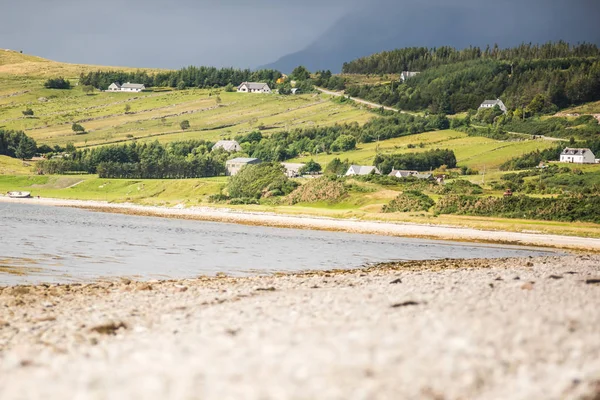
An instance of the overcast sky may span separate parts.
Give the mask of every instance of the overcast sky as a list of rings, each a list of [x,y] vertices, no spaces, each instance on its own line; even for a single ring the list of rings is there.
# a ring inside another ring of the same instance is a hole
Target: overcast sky
[[[60,61],[108,65],[175,68],[190,65],[203,65],[251,67],[271,61],[285,54],[299,50],[315,39],[359,0],[301,0],[297,1],[271,0],[0,0],[0,48],[8,48]]]
[[[364,7],[384,13],[391,8],[400,11],[404,3],[411,2],[477,6],[481,0],[223,0],[0,0],[0,48],[8,48],[58,61],[119,66],[177,68],[189,65],[201,65],[255,67],[275,60],[284,55],[303,49],[331,27],[339,19]],[[503,7],[517,7],[523,3],[538,3],[542,7],[565,0],[495,0],[501,17]],[[584,3],[589,2],[591,11],[599,11],[600,0],[577,0]],[[551,30],[551,24],[540,21]]]

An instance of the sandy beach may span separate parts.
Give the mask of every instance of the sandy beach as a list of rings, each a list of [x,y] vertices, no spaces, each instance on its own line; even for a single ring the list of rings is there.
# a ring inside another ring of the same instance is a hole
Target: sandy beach
[[[485,230],[451,226],[431,225],[370,221],[307,216],[289,215],[261,212],[242,211],[224,208],[198,207],[170,207],[146,206],[127,203],[111,203],[107,202],[43,198],[15,199],[0,195],[0,202],[83,208],[96,211],[173,218],[255,225],[290,228],[325,230],[419,238],[509,244],[547,247],[595,252],[600,251],[600,239],[570,236],[516,232]]]
[[[133,282],[126,280],[85,284],[0,287],[0,399],[342,399],[598,399],[600,395],[600,256],[569,256],[520,259],[409,262],[353,270],[242,278],[208,277],[175,281]]]

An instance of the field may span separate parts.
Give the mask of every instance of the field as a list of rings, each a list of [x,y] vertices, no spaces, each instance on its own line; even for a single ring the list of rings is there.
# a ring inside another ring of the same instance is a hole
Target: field
[[[514,141],[504,142],[482,137],[470,137],[465,133],[449,130],[425,133],[377,142],[357,145],[357,150],[324,155],[300,157],[289,162],[305,162],[313,158],[319,163],[326,164],[334,158],[347,159],[354,164],[365,165],[372,165],[376,153],[384,154],[416,152],[421,152],[437,148],[450,149],[455,152],[459,166],[466,166],[479,170],[494,170],[507,160],[532,151],[552,147],[553,143],[541,140]],[[416,145],[416,148],[409,148],[408,145]]]
[[[43,84],[48,77],[65,76],[76,86],[80,73],[116,67],[106,67],[60,63],[10,51],[0,51],[0,128],[23,130],[40,144],[61,145],[71,142],[78,147],[94,146],[131,140],[158,140],[162,142],[186,139],[205,139],[214,140],[231,137],[260,127],[267,133],[301,126],[324,125],[356,121],[362,124],[375,116],[367,110],[347,104],[337,104],[329,101],[329,96],[308,94],[299,96],[255,95],[228,93],[222,90],[210,90],[192,89],[177,91],[158,87],[141,93],[109,93],[96,91],[89,95],[84,93],[80,87],[75,86],[70,90],[44,89]],[[82,124],[88,133],[77,135],[70,129],[73,123]],[[183,133],[179,125],[182,120],[189,120],[191,127]],[[21,112],[30,107],[34,112],[33,117],[25,117]],[[135,70],[119,66],[118,70]],[[150,73],[157,70],[145,69]]]
[[[259,128],[269,132],[302,126],[323,125],[356,121],[360,123],[366,122],[375,116],[367,110],[349,105],[332,103],[326,95],[281,96],[277,95],[251,95],[239,93],[215,92],[211,90],[192,89],[179,91],[168,90],[138,93],[97,93],[88,96],[77,87],[70,90],[52,90],[42,88],[43,80],[6,78],[0,76],[0,86],[13,89],[12,95],[0,95],[0,128],[23,130],[39,143],[64,145],[70,141],[78,147],[101,145],[129,140],[158,140],[164,142],[186,139],[214,139],[227,138]],[[88,133],[77,135],[70,129],[74,121],[83,125]],[[178,125],[183,120],[189,120],[191,128],[183,132]],[[21,112],[30,107],[34,112],[33,118],[25,118]],[[125,112],[126,104],[131,108]]]
[[[34,196],[50,197],[70,199],[127,202],[135,202],[140,204],[169,206],[180,203],[195,204],[205,200],[208,195],[218,193],[227,182],[225,177],[181,180],[134,180],[102,179],[94,175],[35,176],[0,176],[0,193],[15,190],[31,191]]]

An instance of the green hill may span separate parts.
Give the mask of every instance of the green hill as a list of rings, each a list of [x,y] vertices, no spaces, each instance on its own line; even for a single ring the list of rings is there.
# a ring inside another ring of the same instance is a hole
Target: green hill
[[[419,48],[409,48],[380,53],[344,64],[344,72],[356,74],[392,74],[404,71],[415,71],[421,73],[403,83],[352,85],[346,90],[349,95],[405,110],[426,110],[436,113],[452,114],[476,109],[483,100],[501,98],[509,109],[525,108],[534,113],[551,113],[564,108],[600,100],[600,49],[594,44],[583,44],[572,46],[561,41],[540,46],[526,45],[508,49],[471,47],[463,50],[447,47],[433,49]],[[532,104],[537,97],[537,103]]]

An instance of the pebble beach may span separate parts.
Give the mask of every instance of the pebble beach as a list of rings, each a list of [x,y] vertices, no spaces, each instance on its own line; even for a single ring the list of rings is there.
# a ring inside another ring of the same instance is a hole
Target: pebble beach
[[[368,399],[422,398],[427,399],[600,399],[600,256],[572,256],[484,260],[443,260],[386,264],[353,270],[283,274],[237,278],[222,276],[179,280],[138,282],[127,279],[60,285],[10,286],[0,288],[0,399],[12,399]]]

